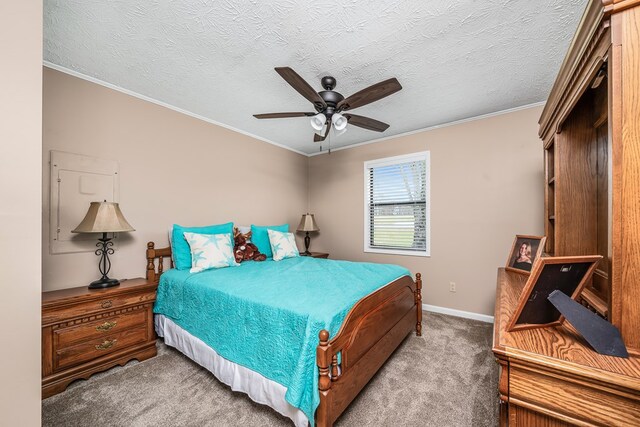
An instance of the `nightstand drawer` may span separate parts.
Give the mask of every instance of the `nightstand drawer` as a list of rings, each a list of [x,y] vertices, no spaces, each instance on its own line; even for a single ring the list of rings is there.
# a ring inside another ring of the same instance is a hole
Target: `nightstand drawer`
[[[60,349],[68,347],[76,343],[96,338],[100,338],[117,333],[124,329],[128,329],[146,325],[148,314],[148,310],[137,310],[126,314],[101,318],[97,320],[68,327],[61,328],[53,330],[54,336],[54,347]]]
[[[95,359],[135,344],[141,343],[149,340],[148,331],[150,330],[144,325],[141,327],[125,330],[116,334],[110,334],[106,336],[87,341],[68,347],[59,349],[55,352],[54,361],[54,370],[58,370],[64,368],[76,365],[86,361]]]
[[[100,312],[116,310],[125,306],[153,302],[155,299],[155,292],[143,292],[134,294],[116,295],[110,296],[106,295],[102,298],[98,298],[91,301],[48,309],[43,312],[43,325],[67,320],[77,317],[81,317]]]

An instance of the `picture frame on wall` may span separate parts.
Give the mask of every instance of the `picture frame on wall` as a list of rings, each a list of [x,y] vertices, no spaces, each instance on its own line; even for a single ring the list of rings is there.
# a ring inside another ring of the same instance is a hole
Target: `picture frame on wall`
[[[543,250],[545,245],[546,237],[544,236],[520,235],[516,235],[505,267],[506,270],[529,275],[536,260],[542,256]]]
[[[525,284],[517,306],[507,328],[509,332],[519,330],[554,326],[563,324],[564,318],[561,314],[548,299],[549,295],[555,290],[559,290],[575,301],[580,295],[587,282],[591,277],[602,256],[598,255],[586,256],[542,257],[536,259],[532,271]]]

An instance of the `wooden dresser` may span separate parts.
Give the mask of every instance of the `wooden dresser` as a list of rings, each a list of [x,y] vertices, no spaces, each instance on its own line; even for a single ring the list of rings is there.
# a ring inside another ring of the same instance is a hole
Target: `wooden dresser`
[[[501,406],[501,425],[534,426],[586,425],[627,426],[640,425],[640,0],[590,0],[552,89],[540,119],[539,135],[543,142],[545,178],[544,182],[545,196],[544,218],[547,255],[559,256],[602,255],[603,259],[580,297],[582,303],[619,328],[630,355],[628,359],[601,356],[594,351],[568,326],[507,333],[505,329],[526,277],[499,271],[495,319],[494,351],[502,368],[500,380]]]
[[[73,381],[81,378],[86,379],[93,374],[110,368],[117,365],[122,365],[133,359],[143,360],[157,355],[152,307],[156,297],[157,285],[142,279],[123,280],[119,286],[98,290],[89,290],[86,286],[42,293],[42,397],[45,398],[63,391]]]
[[[542,140],[545,157],[545,199],[544,220],[547,239],[546,253],[557,256],[588,255],[600,254],[604,257],[582,297],[585,302],[619,328],[630,351],[640,356],[640,230],[640,87],[640,0],[591,0],[558,75],[540,119],[539,135]]]
[[[625,359],[596,354],[568,323],[560,327],[523,330],[506,333],[506,327],[515,309],[527,276],[506,271],[501,267],[498,272],[493,350],[500,364],[499,388],[501,401],[500,410],[500,425],[514,427],[545,426],[550,427],[574,425],[583,426],[640,426],[640,359],[636,357]]]

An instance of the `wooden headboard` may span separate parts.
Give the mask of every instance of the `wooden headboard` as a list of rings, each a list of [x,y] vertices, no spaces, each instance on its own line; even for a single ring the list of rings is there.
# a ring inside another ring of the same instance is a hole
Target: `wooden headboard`
[[[173,262],[171,256],[171,248],[169,247],[155,249],[155,242],[148,242],[147,246],[146,255],[147,260],[146,275],[147,281],[157,284],[164,269],[164,259],[169,257],[170,263],[170,267],[173,268]],[[156,268],[156,259],[158,260]]]

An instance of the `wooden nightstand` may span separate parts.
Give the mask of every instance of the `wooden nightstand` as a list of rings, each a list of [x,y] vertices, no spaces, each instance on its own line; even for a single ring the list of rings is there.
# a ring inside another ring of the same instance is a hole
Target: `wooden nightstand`
[[[309,256],[315,258],[325,258],[325,259],[329,257],[329,253],[315,252],[310,252],[310,255],[305,255],[304,253],[300,253],[301,256]]]
[[[132,359],[144,360],[156,355],[156,339],[153,322],[153,306],[156,296],[157,285],[142,279],[123,280],[119,286],[105,289],[90,290],[85,286],[42,293],[42,397],[45,398],[64,391],[71,382],[80,378],[87,379],[93,374],[110,368],[117,365],[123,365]]]

